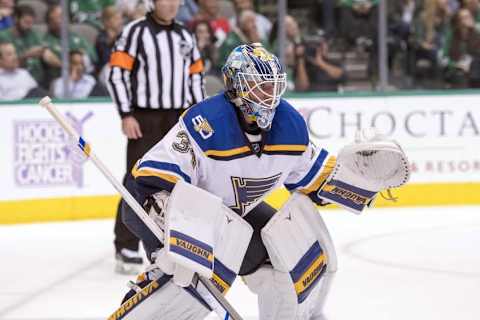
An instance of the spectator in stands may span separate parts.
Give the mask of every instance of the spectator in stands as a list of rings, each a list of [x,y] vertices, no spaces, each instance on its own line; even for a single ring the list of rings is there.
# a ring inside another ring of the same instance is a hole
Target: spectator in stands
[[[190,23],[191,20],[192,22],[199,9],[197,3],[195,0],[184,0],[180,7],[176,17],[176,20],[186,24]]]
[[[389,57],[388,64],[390,68],[393,66],[393,62],[396,56],[403,53],[405,57],[408,55],[409,44],[409,40],[412,30],[412,25],[415,14],[418,7],[415,0],[400,0],[389,3],[388,10],[388,26],[389,38],[388,47]]]
[[[469,10],[473,17],[475,22],[475,26],[479,31],[480,29],[480,0],[463,0],[462,3],[462,8],[465,8]]]
[[[123,23],[122,16],[115,6],[110,6],[103,9],[102,15],[102,19],[103,29],[97,37],[95,46],[98,57],[98,61],[96,67],[97,73],[100,73],[104,66],[107,65],[110,59],[110,53],[113,46],[118,36],[121,32],[123,27]]]
[[[233,30],[233,28],[237,27],[237,20],[240,14],[244,10],[250,10],[254,11],[254,5],[252,0],[233,0],[236,16],[232,17],[229,20],[230,26]],[[256,12],[256,23],[259,35],[263,39],[268,39],[272,28],[272,23],[264,16]]]
[[[259,34],[256,24],[256,15],[254,11],[248,10],[243,10],[240,14],[238,20],[238,27],[232,29],[232,32],[228,33],[227,37],[222,45],[219,50],[219,61],[226,61],[229,54],[233,49],[239,45],[243,44],[247,44],[259,42],[263,44],[267,43],[266,39],[262,39]]]
[[[342,23],[342,35],[349,45],[369,45],[374,44],[377,38],[378,16],[377,4],[379,0],[341,0],[342,11],[342,15],[341,19]]]
[[[221,76],[220,68],[218,64],[218,52],[215,43],[216,39],[212,28],[208,21],[204,20],[196,21],[192,31],[194,34],[197,42],[197,46],[199,50],[203,60],[204,64],[204,74],[209,74],[217,76]]]
[[[12,15],[13,17],[14,7],[15,5],[14,0],[0,0],[0,31],[5,30],[13,26],[13,20]]]
[[[14,27],[0,33],[0,41],[13,43],[19,56],[21,66],[27,70],[39,84],[43,83],[44,73],[44,68],[52,67],[57,68],[61,67],[61,62],[59,58],[53,54],[53,52],[44,45],[41,34],[34,30],[33,24],[35,19],[35,12],[29,5],[18,5],[15,10],[15,22]]]
[[[308,2],[312,3],[312,6],[308,8],[308,12],[307,17],[312,22],[312,26],[307,29],[319,29],[323,30],[328,38],[331,39],[336,38],[339,34],[339,20],[337,16],[337,11],[340,7],[340,1],[336,0],[311,0]]]
[[[326,38],[319,35],[306,42],[305,58],[308,78],[308,91],[338,91],[341,85],[346,82],[346,72],[341,66],[333,61],[329,57],[329,45]]]
[[[475,28],[475,22],[470,10],[462,8],[452,17],[452,30],[448,40],[444,49],[447,55],[447,61],[446,80],[452,88],[463,88],[474,87],[478,88],[480,84],[480,31]]]
[[[69,0],[70,7],[70,11],[72,22],[77,23],[87,23],[92,25],[99,29],[102,27],[100,18],[102,12],[105,7],[115,5],[115,0]]]
[[[65,92],[64,82],[62,78],[58,78],[53,81],[51,91],[53,96],[59,98],[68,98],[81,99],[96,96],[108,96],[108,93],[106,89],[97,83],[94,77],[86,73],[84,58],[84,53],[79,50],[71,50],[69,56],[69,79],[67,92]]]
[[[425,0],[422,9],[414,23],[414,38],[410,70],[416,79],[439,79],[440,66],[442,58],[442,49],[445,44],[451,13],[447,0]]]
[[[37,84],[36,82],[26,69],[19,68],[19,60],[16,52],[15,47],[12,43],[2,42],[0,45],[0,100],[17,100],[27,98],[44,96],[44,92],[37,88]]]
[[[285,59],[287,75],[287,90],[304,91],[308,90],[309,84],[308,75],[306,70],[305,51],[305,47],[297,21],[292,16],[288,15],[285,18],[286,42]],[[270,34],[269,41],[270,46],[274,48],[274,52],[278,52],[278,47],[276,43],[277,37],[278,20],[273,24],[272,31]]]
[[[133,21],[138,19],[144,17],[146,13],[146,9],[142,0],[116,0],[116,7],[126,19],[128,21]]]
[[[51,49],[58,58],[61,58],[61,38],[62,16],[62,8],[58,5],[49,6],[46,16],[48,30],[44,40],[49,49]],[[79,50],[85,53],[84,56],[87,73],[94,72],[94,65],[97,60],[97,56],[94,47],[90,44],[82,37],[70,31],[69,36],[69,44],[70,50]],[[60,75],[60,68],[48,68],[46,74],[46,83],[49,83]]]
[[[323,12],[322,16],[323,22],[323,27],[325,31],[326,35],[330,36],[332,37],[336,35],[336,16],[335,12],[336,0],[322,0],[322,7],[321,7]]]
[[[199,9],[197,13],[189,24],[190,29],[197,21],[208,20],[214,32],[217,42],[214,44],[219,48],[230,31],[230,25],[228,19],[220,16],[220,8],[217,0],[198,0]]]

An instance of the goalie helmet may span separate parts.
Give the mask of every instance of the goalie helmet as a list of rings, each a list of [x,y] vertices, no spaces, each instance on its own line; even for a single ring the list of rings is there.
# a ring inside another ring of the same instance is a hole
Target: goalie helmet
[[[259,43],[254,43],[249,45],[241,45],[235,48],[229,55],[225,64],[222,69],[223,76],[227,95],[234,104],[237,105],[246,117],[257,124],[260,129],[265,130],[269,130],[272,123],[276,108],[280,102],[280,98],[284,93],[286,89],[286,75],[277,57],[268,51]]]

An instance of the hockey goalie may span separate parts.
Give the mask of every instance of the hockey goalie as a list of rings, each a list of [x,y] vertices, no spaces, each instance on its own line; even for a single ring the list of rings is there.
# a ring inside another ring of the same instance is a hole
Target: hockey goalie
[[[151,264],[126,295],[120,308],[112,314],[111,319],[162,320],[204,319],[212,310],[218,310],[216,302],[208,297],[197,275],[210,279],[223,295],[227,292],[236,278],[241,277],[251,291],[258,296],[259,320],[323,319],[323,308],[337,268],[334,246],[316,205],[335,203],[357,214],[371,204],[378,193],[405,184],[410,176],[405,154],[396,142],[387,140],[373,130],[360,131],[353,143],[344,147],[335,158],[326,150],[311,143],[305,121],[297,111],[281,97],[286,87],[286,76],[277,58],[260,44],[240,45],[232,51],[223,68],[225,91],[188,109],[167,135],[138,161],[126,186],[164,232],[164,239],[158,239],[128,207],[123,208],[123,221],[141,239]],[[291,197],[278,212],[262,200],[280,185],[291,191]]]

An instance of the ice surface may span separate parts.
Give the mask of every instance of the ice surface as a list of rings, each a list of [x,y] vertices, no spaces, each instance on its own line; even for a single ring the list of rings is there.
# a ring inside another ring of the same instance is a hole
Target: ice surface
[[[325,310],[329,320],[367,319],[372,320],[452,320],[480,320],[480,249],[480,207],[439,207],[435,208],[384,209],[371,210],[359,216],[343,211],[331,210],[322,213],[336,245],[339,263],[339,270]],[[113,221],[109,220],[57,223],[0,227],[0,319],[106,319],[117,306],[127,289],[125,283],[134,277],[121,276],[114,273],[113,244]],[[238,279],[227,297],[245,319],[257,319],[256,299]],[[213,314],[207,319],[217,319]]]

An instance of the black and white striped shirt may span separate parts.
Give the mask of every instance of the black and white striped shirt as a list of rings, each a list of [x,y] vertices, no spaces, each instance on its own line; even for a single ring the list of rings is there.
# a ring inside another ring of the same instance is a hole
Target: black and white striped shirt
[[[205,95],[203,73],[203,63],[193,35],[183,26],[175,22],[169,26],[163,26],[156,23],[149,13],[146,17],[132,22],[126,26],[117,41],[113,49],[110,60],[111,69],[108,84],[110,93],[119,110],[121,117],[131,114],[135,108],[158,109],[179,109],[186,108],[204,99]]]

